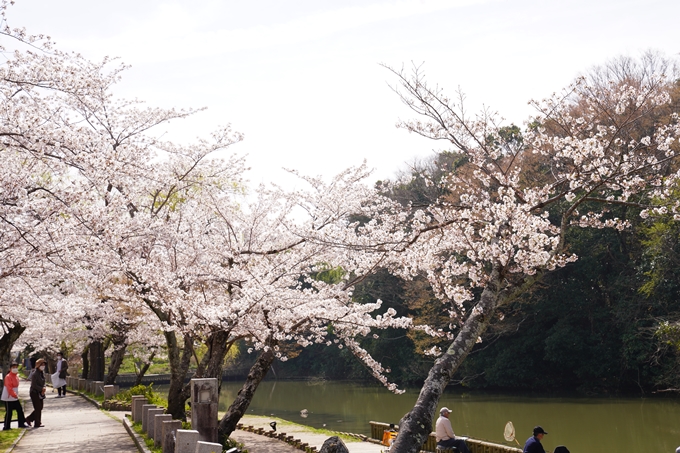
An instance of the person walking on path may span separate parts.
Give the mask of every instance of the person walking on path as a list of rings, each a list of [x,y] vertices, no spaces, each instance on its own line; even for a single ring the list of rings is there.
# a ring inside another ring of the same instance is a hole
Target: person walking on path
[[[120,421],[113,417],[108,415],[83,398],[69,395],[69,398],[59,398],[48,399],[49,410],[43,412],[42,421],[47,427],[27,430],[17,445],[13,448],[12,453],[62,452],[67,453],[138,453],[138,449]],[[20,387],[19,397],[28,400],[29,392],[28,385]],[[124,413],[113,411],[111,415],[117,416]],[[30,411],[29,402],[27,402],[27,411]]]
[[[470,453],[464,439],[456,438],[454,431],[453,431],[449,416],[451,412],[448,408],[444,407],[440,410],[440,416],[436,422],[436,430],[435,430],[437,445],[443,447],[448,448],[455,447],[462,453]]]
[[[544,447],[542,446],[541,441],[545,435],[549,434],[540,426],[536,426],[533,431],[533,436],[527,439],[522,453],[545,453]]]
[[[22,407],[18,395],[19,382],[18,373],[18,365],[16,362],[12,362],[10,368],[10,373],[6,376],[5,376],[1,399],[5,402],[5,407],[6,411],[3,430],[10,430],[13,412],[16,411],[19,428],[23,428],[30,427],[30,422],[26,421]]]
[[[33,411],[26,419],[28,422],[33,423],[35,428],[43,427],[44,426],[41,422],[42,417],[43,401],[45,397],[45,393],[46,389],[44,372],[45,368],[45,362],[42,358],[37,360],[35,370],[31,378],[31,383],[29,395],[33,406]]]
[[[57,388],[58,392],[58,398],[66,397],[66,380],[68,365],[61,352],[57,353],[56,372],[51,376],[52,380],[52,384],[54,388]]]

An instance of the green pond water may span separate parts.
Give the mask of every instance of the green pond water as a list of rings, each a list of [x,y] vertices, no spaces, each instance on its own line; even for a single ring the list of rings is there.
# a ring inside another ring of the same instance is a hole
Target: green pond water
[[[549,433],[542,441],[548,453],[558,445],[566,445],[572,453],[666,453],[673,453],[680,444],[680,398],[584,398],[509,396],[451,391],[445,393],[438,407],[447,406],[452,410],[451,421],[456,434],[507,444],[502,437],[505,423],[512,420],[521,444],[530,436],[534,426],[540,424]],[[394,395],[382,387],[343,382],[317,381],[308,382],[292,381],[268,381],[261,384],[247,413],[255,415],[274,416],[313,427],[349,432],[369,434],[369,420],[395,424],[414,405],[419,389],[408,390],[404,395]],[[242,384],[238,382],[223,382],[219,411],[224,411],[235,397]],[[307,417],[300,415],[303,409],[307,410]]]

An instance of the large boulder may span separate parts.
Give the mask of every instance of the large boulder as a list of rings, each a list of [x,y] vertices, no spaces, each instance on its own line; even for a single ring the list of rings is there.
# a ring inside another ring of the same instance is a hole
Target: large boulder
[[[319,453],[350,453],[343,441],[337,436],[334,436],[327,439],[322,446]]]

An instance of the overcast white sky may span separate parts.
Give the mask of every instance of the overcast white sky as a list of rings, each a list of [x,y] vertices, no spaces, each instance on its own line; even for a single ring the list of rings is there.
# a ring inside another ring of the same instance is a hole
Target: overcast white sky
[[[330,175],[366,159],[375,170],[376,179],[390,177],[408,161],[429,156],[438,145],[395,128],[396,120],[412,116],[387,86],[395,80],[379,63],[397,66],[423,63],[429,79],[452,93],[459,85],[467,95],[470,110],[488,104],[511,122],[520,124],[531,112],[526,101],[556,92],[590,67],[622,54],[635,56],[650,48],[675,57],[680,51],[680,0],[515,0],[290,1],[136,0],[18,0],[8,13],[10,26],[26,26],[30,33],[49,33],[62,50],[77,50],[92,59],[115,55],[132,66],[118,91],[122,96],[140,98],[157,107],[208,107],[191,120],[173,123],[166,128],[170,136],[184,142],[227,123],[245,134],[245,140],[232,149],[247,156],[252,170],[249,178],[253,183],[287,180],[282,167],[295,168],[310,175]]]

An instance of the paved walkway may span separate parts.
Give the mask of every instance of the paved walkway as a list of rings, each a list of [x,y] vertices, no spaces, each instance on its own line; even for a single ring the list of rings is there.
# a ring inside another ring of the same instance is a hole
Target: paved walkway
[[[139,451],[120,422],[108,416],[86,400],[78,396],[71,394],[64,398],[56,398],[56,392],[52,393],[49,386],[42,414],[42,422],[45,427],[28,429],[26,433],[12,452],[19,453],[53,452],[114,453],[135,453]],[[29,383],[22,380],[19,389],[20,396],[25,402],[25,410],[26,416],[32,412],[32,405],[28,395]]]

